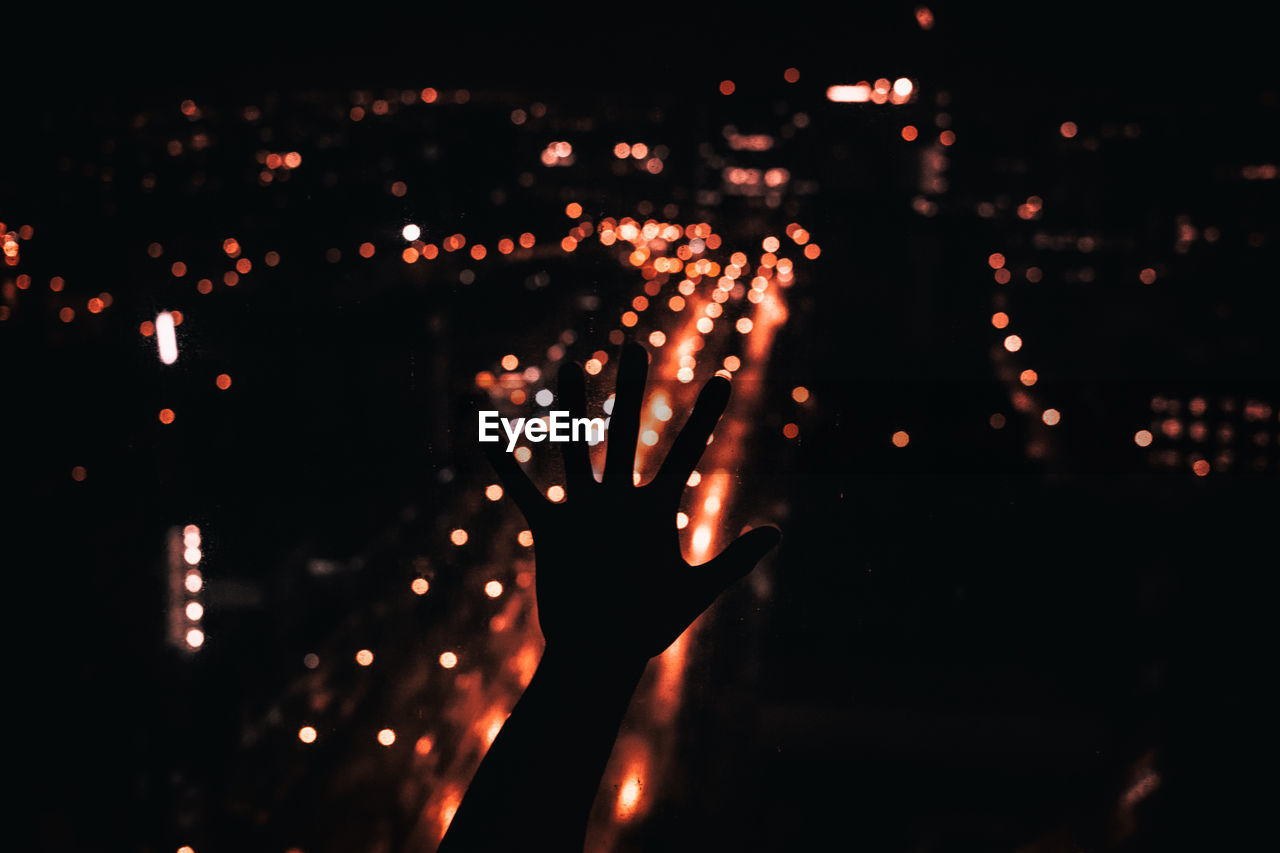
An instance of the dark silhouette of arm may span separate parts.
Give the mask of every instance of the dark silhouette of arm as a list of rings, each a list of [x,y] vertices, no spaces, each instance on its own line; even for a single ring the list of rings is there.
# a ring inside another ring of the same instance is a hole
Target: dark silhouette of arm
[[[547,646],[534,677],[481,764],[440,847],[441,853],[530,849],[582,851],[588,816],[623,715],[648,660],[664,651],[725,588],[750,571],[781,538],[778,529],[764,526],[744,534],[708,563],[691,567],[682,557],[675,519],[682,491],[729,399],[730,381],[718,376],[707,383],[654,480],[635,487],[632,474],[649,357],[642,346],[628,343],[621,355],[602,482],[594,480],[585,442],[563,443],[567,497],[559,504],[545,499],[511,455],[493,443],[483,445],[507,490],[526,517],[534,537],[538,618]],[[585,417],[584,376],[578,364],[566,364],[559,373],[559,399],[574,418]]]

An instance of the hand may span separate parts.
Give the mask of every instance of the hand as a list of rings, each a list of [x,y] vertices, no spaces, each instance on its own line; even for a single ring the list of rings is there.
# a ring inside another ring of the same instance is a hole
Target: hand
[[[713,560],[695,567],[684,561],[675,522],[681,494],[727,404],[732,383],[716,376],[703,387],[693,410],[653,481],[641,486],[633,485],[634,460],[649,359],[642,345],[626,344],[621,355],[602,482],[595,481],[585,442],[563,442],[566,499],[559,503],[548,501],[501,444],[483,444],[506,489],[527,519],[535,542],[538,617],[548,647],[594,658],[645,660],[662,652],[732,583],[749,572],[782,538],[776,527],[757,528],[738,538]],[[565,363],[558,374],[559,399],[573,418],[586,417],[584,375],[579,364]]]

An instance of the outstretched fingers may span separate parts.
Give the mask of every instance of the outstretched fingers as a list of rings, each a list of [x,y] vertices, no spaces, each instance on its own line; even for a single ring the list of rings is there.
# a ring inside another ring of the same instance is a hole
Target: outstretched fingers
[[[570,500],[583,496],[583,491],[594,482],[587,442],[583,440],[563,442],[562,447],[566,478],[567,492]],[[566,407],[572,421],[586,417],[585,382],[582,367],[573,362],[564,362],[558,373],[557,390],[561,403]]]
[[[606,458],[603,481],[607,485],[632,485],[637,439],[648,367],[648,356],[646,350],[639,344],[632,342],[623,346],[616,380],[614,404],[609,423]]]
[[[655,479],[662,490],[674,490],[678,495],[699,461],[707,445],[708,440],[728,403],[731,386],[730,380],[717,375],[707,382],[700,393],[693,411],[677,436]]]

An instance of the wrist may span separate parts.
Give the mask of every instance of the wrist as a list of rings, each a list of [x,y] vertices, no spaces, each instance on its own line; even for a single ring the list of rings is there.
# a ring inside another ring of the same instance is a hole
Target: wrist
[[[558,682],[580,685],[587,690],[597,692],[602,688],[613,687],[634,690],[646,668],[648,659],[636,654],[620,653],[597,646],[591,647],[563,645],[547,643],[538,668],[538,673]]]

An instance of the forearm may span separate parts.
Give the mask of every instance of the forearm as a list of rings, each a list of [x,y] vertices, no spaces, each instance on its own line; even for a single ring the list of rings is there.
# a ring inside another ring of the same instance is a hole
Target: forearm
[[[529,685],[482,762],[440,847],[441,853],[530,849],[581,851],[587,819],[620,724],[644,668],[644,660],[618,664],[548,647]]]

